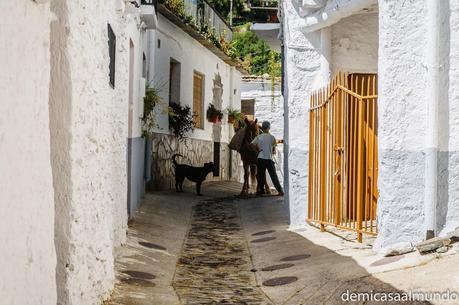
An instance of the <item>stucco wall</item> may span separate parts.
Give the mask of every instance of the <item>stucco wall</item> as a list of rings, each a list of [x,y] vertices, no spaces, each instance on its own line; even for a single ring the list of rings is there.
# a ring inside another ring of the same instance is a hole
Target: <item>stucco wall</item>
[[[396,242],[410,242],[422,240],[425,236],[423,211],[424,203],[424,158],[426,98],[426,86],[425,51],[426,39],[425,6],[423,1],[414,1],[408,7],[397,1],[379,1],[379,29],[380,33],[379,52],[379,94],[378,107],[379,171],[379,186],[380,195],[378,203],[378,219],[379,235],[374,247],[378,250]]]
[[[0,103],[2,107],[0,114],[0,200],[2,243],[0,250],[0,271],[0,303],[11,305],[43,305],[56,304],[56,294],[55,273],[56,257],[54,245],[54,207],[51,164],[50,159],[49,109],[48,105],[50,74],[50,30],[49,25],[52,17],[48,3],[38,4],[30,0],[0,1],[0,68]]]
[[[331,69],[333,74],[339,71],[349,72],[373,73],[377,72],[378,62],[378,13],[358,14],[342,19],[332,26],[332,48]]]
[[[440,150],[449,152],[441,154],[445,160],[447,155],[448,162],[442,162],[442,168],[447,168],[448,170],[443,171],[442,179],[445,183],[443,188],[444,196],[440,197],[441,207],[438,217],[440,225],[445,225],[442,229],[442,235],[459,227],[459,186],[457,182],[459,175],[459,139],[458,137],[459,129],[459,37],[457,34],[459,30],[459,2],[452,0],[442,2],[442,11],[444,15],[444,19],[442,31],[442,40],[443,44],[441,53],[445,65],[443,82],[449,86],[449,90],[443,92],[445,95],[443,104],[440,110],[440,120],[443,135],[440,139]]]
[[[320,76],[321,61],[320,42],[320,33],[303,34],[299,29],[303,19],[298,15],[297,7],[290,1],[283,1],[283,25],[285,64],[285,74],[284,81],[285,85],[284,102],[285,121],[284,126],[284,154],[287,158],[284,162],[284,172],[285,200],[289,203],[290,211],[290,223],[292,227],[304,225],[307,216],[308,188],[308,149],[309,139],[308,104],[310,92],[315,89],[314,84]]]
[[[284,122],[283,99],[280,90],[280,84],[276,83],[273,89],[271,81],[269,78],[257,78],[253,79],[247,79],[242,82],[241,89],[241,99],[255,99],[255,116],[260,124],[263,121],[269,121],[271,124],[271,133],[279,140],[284,138]],[[284,167],[283,163],[284,159],[283,152],[283,145],[279,144],[276,150],[277,152],[274,158],[276,164],[276,168],[279,179],[282,185],[284,178]]]
[[[52,26],[52,66],[53,70],[50,106],[52,110],[51,123],[54,127],[52,134],[52,148],[54,183],[56,191],[56,247],[58,258],[57,280],[58,304],[98,304],[109,295],[114,282],[114,249],[124,240],[127,221],[127,186],[126,167],[128,106],[126,53],[129,49],[127,23],[135,21],[123,20],[116,10],[118,1],[72,1],[52,0],[52,9],[58,19]],[[107,23],[111,24],[117,38],[117,68],[114,90],[109,84],[108,68],[109,64]]]
[[[168,105],[169,95],[169,73],[170,59],[172,58],[181,64],[180,104],[192,107],[193,103],[193,72],[195,71],[204,75],[204,80],[205,84],[204,91],[204,129],[195,129],[193,133],[189,135],[192,138],[204,140],[213,140],[214,124],[207,122],[205,115],[209,103],[213,103],[214,93],[214,81],[217,74],[220,75],[223,86],[222,105],[222,111],[231,105],[236,108],[240,108],[240,72],[224,62],[201,44],[168,20],[160,14],[158,14],[158,28],[152,36],[151,40],[155,41],[154,46],[154,63],[152,79],[150,82],[154,87],[159,88],[161,97],[164,105]],[[156,131],[159,133],[169,133],[167,113],[158,110],[158,123],[159,127]],[[226,123],[226,115],[221,125],[221,142],[228,143],[232,126]],[[159,48],[158,39],[161,43]]]

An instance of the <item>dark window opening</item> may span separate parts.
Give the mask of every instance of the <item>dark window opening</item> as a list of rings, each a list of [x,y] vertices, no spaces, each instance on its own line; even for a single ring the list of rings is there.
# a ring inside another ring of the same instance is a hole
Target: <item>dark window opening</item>
[[[215,170],[213,174],[214,177],[220,176],[220,142],[214,142],[214,161],[213,161],[215,168]]]
[[[108,38],[109,56],[110,60],[109,67],[109,80],[110,84],[114,89],[115,85],[115,67],[116,47],[116,37],[110,24],[108,24]]]
[[[148,71],[147,65],[147,61],[145,53],[143,53],[142,64],[142,76],[143,78],[147,78],[147,69]]]
[[[241,111],[249,120],[253,120],[254,119],[255,105],[255,101],[254,99],[250,99],[248,100],[241,100]]]
[[[172,58],[170,60],[170,65],[169,86],[169,104],[176,103],[176,104],[180,104],[180,100],[181,78],[181,66],[180,62],[177,61]]]

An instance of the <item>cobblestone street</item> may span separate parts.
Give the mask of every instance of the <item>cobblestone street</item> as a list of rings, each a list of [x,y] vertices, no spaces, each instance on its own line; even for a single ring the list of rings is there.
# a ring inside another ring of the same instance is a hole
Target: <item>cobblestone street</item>
[[[239,184],[227,183],[223,184],[213,183],[205,186],[204,197],[197,197],[192,190],[179,194],[172,192],[164,192],[149,194],[135,220],[131,223],[126,246],[122,248],[117,260],[118,281],[111,299],[107,304],[114,305],[140,305],[255,304],[303,305],[310,304],[379,304],[376,302],[342,302],[342,294],[348,291],[364,291],[395,292],[400,291],[369,273],[350,257],[340,255],[329,249],[315,244],[300,235],[287,230],[288,211],[280,197],[255,197],[240,199],[233,196],[240,188]],[[395,304],[429,304],[410,302],[398,302]]]
[[[207,200],[199,203],[193,208],[192,222],[177,267],[174,286],[183,304],[269,304],[261,289],[257,287],[244,234],[241,227],[238,207],[231,198]]]

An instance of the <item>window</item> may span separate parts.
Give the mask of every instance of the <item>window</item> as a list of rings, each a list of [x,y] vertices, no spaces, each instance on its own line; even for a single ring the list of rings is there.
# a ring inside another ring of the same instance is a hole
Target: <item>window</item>
[[[249,120],[253,120],[254,118],[254,113],[255,107],[254,109],[255,104],[255,100],[254,99],[250,99],[248,100],[242,100],[241,103],[241,111]]]
[[[147,73],[148,69],[146,55],[147,54],[143,53],[142,60],[142,76],[143,78],[147,78]]]
[[[194,119],[194,124],[196,128],[204,129],[204,118],[203,114],[204,100],[204,77],[201,73],[194,72],[193,79],[193,112],[195,116]]]
[[[108,36],[109,56],[110,60],[109,67],[109,80],[110,84],[114,89],[115,85],[115,66],[116,46],[116,37],[110,24],[108,24]]]
[[[181,66],[180,62],[177,61],[172,58],[170,60],[170,65],[169,86],[169,104],[176,103],[176,104],[180,104],[180,91],[181,83],[180,85],[181,71]]]

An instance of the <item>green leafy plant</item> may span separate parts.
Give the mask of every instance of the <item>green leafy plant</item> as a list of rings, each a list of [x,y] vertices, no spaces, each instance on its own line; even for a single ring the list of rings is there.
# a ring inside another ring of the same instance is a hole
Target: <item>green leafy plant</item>
[[[184,19],[186,16],[184,1],[182,0],[161,0],[160,2],[165,5],[168,9],[172,11],[178,16]]]
[[[161,103],[161,99],[159,95],[159,90],[156,88],[150,88],[146,87],[146,94],[144,98],[144,113],[142,119],[142,136],[146,138],[150,138],[152,136],[154,129],[158,127],[156,120],[156,114],[157,106]]]
[[[174,134],[178,139],[180,141],[184,139],[189,132],[194,130],[194,116],[190,107],[188,106],[182,106],[176,103],[171,103],[169,107],[169,128]]]
[[[211,103],[210,103],[207,110],[206,115],[208,121],[214,123],[221,122],[221,121],[223,117],[223,112],[220,110],[216,109],[214,105]]]
[[[192,15],[187,14],[185,9],[184,0],[159,0],[166,8],[172,12],[184,22],[193,28],[207,40],[225,53],[225,54],[236,62],[241,62],[237,55],[233,46],[232,43],[226,40],[226,32],[224,31],[220,36],[216,35],[215,30],[206,22],[202,23],[204,24],[197,25]],[[243,64],[239,63],[240,67]]]
[[[274,75],[278,78],[281,74],[281,70],[280,66],[281,54],[270,49],[266,43],[257,37],[254,33],[250,31],[250,23],[237,27],[235,27],[233,35],[233,39],[231,43],[232,48],[229,55],[233,58],[239,59],[242,63],[243,68],[250,72],[253,75],[261,75],[265,74]]]
[[[236,123],[240,123],[244,121],[244,116],[241,112],[240,110],[232,108],[233,107],[228,107],[226,110],[226,111],[228,115],[228,123],[232,124]]]

